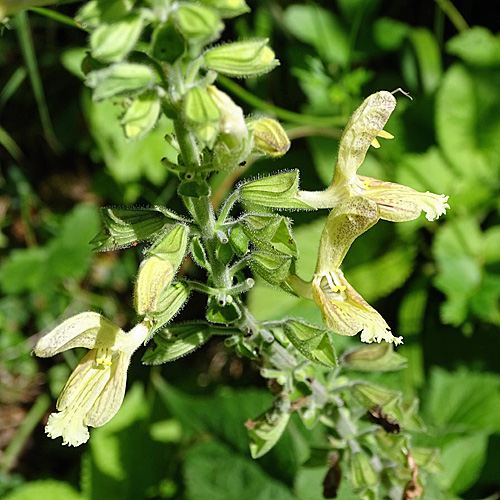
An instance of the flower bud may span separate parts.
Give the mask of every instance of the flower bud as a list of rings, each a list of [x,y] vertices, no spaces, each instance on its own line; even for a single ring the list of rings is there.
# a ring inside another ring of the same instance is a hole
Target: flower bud
[[[90,47],[92,56],[97,60],[108,63],[115,62],[120,62],[134,47],[138,40],[143,28],[144,22],[144,16],[133,12],[119,21],[111,24],[102,24],[90,35]]]
[[[357,452],[353,454],[351,461],[351,480],[352,484],[355,488],[370,487],[378,486],[379,481],[377,475],[367,455],[362,452]]]
[[[279,61],[275,58],[275,54],[267,45],[269,39],[257,39],[252,40],[230,43],[216,47],[205,52],[204,59],[206,67],[228,76],[235,77],[249,77],[256,76],[270,71],[274,68],[279,65]]]
[[[145,315],[148,313],[156,311],[161,293],[166,289],[173,279],[174,274],[174,270],[171,263],[167,260],[162,259],[156,256],[152,256],[141,263],[135,285],[134,298],[134,307],[139,315]]]
[[[156,241],[154,245],[148,250],[147,255],[148,257],[155,256],[161,259],[167,260],[171,263],[174,270],[178,268],[185,255],[187,246],[187,227],[181,224],[178,224],[165,236]]]
[[[250,124],[250,128],[253,132],[254,144],[255,148],[265,155],[273,157],[279,157],[284,155],[290,148],[290,141],[285,131],[278,121],[269,118],[261,118]]]
[[[148,91],[135,98],[125,112],[120,121],[124,128],[125,136],[129,139],[137,140],[141,139],[153,129],[157,122],[160,112],[160,101],[156,92],[152,91]]]
[[[221,117],[221,113],[218,107],[208,92],[204,89],[197,87],[193,87],[187,94],[185,102],[185,115],[189,122],[197,124],[202,124],[208,122],[217,122]]]
[[[250,9],[244,0],[201,0],[201,3],[210,7],[216,9],[220,16],[224,18],[232,18],[250,11]]]
[[[217,123],[221,117],[221,113],[218,107],[208,92],[204,89],[197,87],[193,87],[188,93],[185,99],[184,110],[186,118],[191,125],[198,138],[212,147],[218,133]]]
[[[202,5],[188,4],[181,4],[175,13],[176,24],[179,30],[186,39],[191,43],[208,43],[218,38],[224,27],[224,25],[215,11]]]

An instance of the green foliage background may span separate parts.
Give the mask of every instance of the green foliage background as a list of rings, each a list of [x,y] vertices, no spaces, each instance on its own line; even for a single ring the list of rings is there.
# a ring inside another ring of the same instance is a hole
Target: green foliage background
[[[43,437],[43,419],[56,395],[79,357],[66,352],[65,364],[29,357],[35,341],[60,318],[83,310],[99,310],[125,328],[133,322],[131,291],[141,248],[92,255],[88,242],[99,231],[98,206],[128,203],[175,205],[176,178],[170,176],[158,160],[173,153],[163,138],[169,126],[161,122],[143,141],[127,143],[117,118],[121,110],[110,102],[95,104],[82,84],[79,66],[87,33],[48,16],[50,12],[73,16],[78,5],[70,1],[53,9],[18,14],[5,25],[0,41],[0,231],[0,447],[0,496],[10,500],[58,498],[320,499],[326,467],[309,456],[310,445],[321,445],[322,436],[305,430],[295,420],[271,453],[256,461],[250,459],[245,421],[265,411],[271,400],[254,366],[228,353],[217,338],[189,357],[159,368],[142,368],[137,358],[131,368],[131,388],[118,417],[101,429],[95,429],[85,450],[67,449]],[[222,39],[269,37],[282,66],[268,75],[235,84],[227,81],[227,90],[248,113],[277,115],[293,139],[291,151],[280,161],[260,160],[232,177],[217,175],[212,188],[219,201],[240,177],[251,177],[283,169],[300,168],[302,189],[323,189],[331,180],[341,126],[364,97],[377,90],[402,88],[413,96],[413,102],[399,94],[398,105],[386,128],[396,137],[368,157],[359,173],[408,185],[418,190],[449,194],[451,210],[438,223],[428,224],[423,217],[407,224],[380,223],[354,243],[343,268],[353,286],[379,310],[405,342],[397,351],[408,359],[408,368],[400,373],[373,376],[369,379],[421,398],[421,415],[428,429],[420,444],[441,449],[440,463],[431,468],[428,499],[481,499],[500,492],[500,330],[500,203],[500,44],[498,19],[477,2],[455,3],[462,16],[447,2],[360,0],[299,2],[249,1],[252,12],[236,19]],[[312,301],[299,300],[257,282],[247,300],[257,319],[279,319],[290,313],[321,325],[320,312]],[[314,268],[322,221],[315,213],[296,214],[294,230],[300,249],[299,273],[308,280]],[[195,299],[179,318],[198,318],[205,307]],[[356,346],[357,339],[338,338],[337,351]],[[354,499],[344,482],[337,498]],[[249,99],[245,87],[259,99]]]

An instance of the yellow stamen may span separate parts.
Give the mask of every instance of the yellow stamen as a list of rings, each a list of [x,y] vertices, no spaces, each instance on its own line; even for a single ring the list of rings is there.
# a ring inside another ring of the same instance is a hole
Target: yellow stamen
[[[111,366],[112,364],[112,353],[111,349],[101,348],[100,347],[97,351],[96,358],[96,365]]]
[[[382,130],[376,135],[379,137],[381,137],[387,139],[393,139],[394,137],[393,135],[388,132],[384,130]]]
[[[380,144],[376,138],[375,137],[371,143],[372,146],[376,148],[380,148]]]

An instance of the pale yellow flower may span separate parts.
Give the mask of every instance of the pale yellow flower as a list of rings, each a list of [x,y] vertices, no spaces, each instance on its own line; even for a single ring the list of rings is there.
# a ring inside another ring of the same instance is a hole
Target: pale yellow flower
[[[354,113],[347,124],[340,141],[338,156],[332,183],[325,191],[317,192],[299,191],[295,198],[315,208],[331,208],[344,200],[354,196],[362,195],[375,201],[379,207],[381,219],[396,222],[408,221],[418,218],[423,210],[426,214],[426,218],[431,221],[445,213],[448,206],[448,196],[429,193],[422,193],[405,186],[358,175],[357,171],[363,162],[370,146],[380,147],[377,137],[390,139],[394,137],[383,129],[396,105],[396,100],[390,92],[380,91],[368,97]]]
[[[148,327],[143,323],[136,325],[130,332],[126,333],[113,323],[97,313],[85,312],[68,319],[42,338],[35,347],[34,352],[39,357],[49,357],[72,348],[79,347],[90,349],[75,369],[69,378],[58,399],[56,406],[58,412],[50,415],[45,430],[51,438],[63,437],[63,444],[75,446],[85,443],[89,438],[88,426],[97,427],[104,425],[118,412],[124,398],[127,371],[133,352],[144,342],[148,335]]]
[[[347,281],[340,267],[347,252],[355,238],[373,226],[380,219],[379,208],[375,202],[362,196],[357,196],[344,201],[332,210],[327,220],[321,238],[317,266],[312,282],[306,283],[293,274],[288,277],[287,283],[298,295],[314,300],[321,310],[323,323],[331,330],[341,335],[352,336],[359,333],[363,342],[377,342],[384,341],[398,344],[402,342],[401,337],[394,337],[388,325],[379,313],[367,303]]]

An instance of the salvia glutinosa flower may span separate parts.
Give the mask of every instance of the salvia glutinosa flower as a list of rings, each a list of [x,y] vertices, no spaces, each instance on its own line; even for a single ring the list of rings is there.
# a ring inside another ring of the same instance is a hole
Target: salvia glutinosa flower
[[[126,375],[132,354],[147,339],[149,330],[145,323],[138,324],[130,332],[126,333],[113,323],[97,313],[85,312],[69,318],[46,335],[35,345],[34,352],[39,357],[50,357],[72,348],[81,347],[90,349],[71,374],[57,401],[56,407],[58,412],[50,415],[45,429],[48,435],[53,438],[62,437],[63,443],[72,446],[78,446],[86,442],[89,438],[88,426],[99,427],[108,422],[118,411],[123,401],[126,385]]]
[[[355,196],[341,203],[330,212],[321,236],[317,266],[312,281],[307,283],[294,275],[288,275],[287,284],[299,295],[314,300],[321,310],[323,322],[330,330],[341,335],[352,336],[359,333],[363,342],[376,342],[385,341],[397,344],[402,342],[401,337],[394,337],[389,327],[381,315],[364,300],[345,278],[340,266],[353,241],[377,222],[381,216],[376,202],[362,196]]]
[[[381,91],[368,97],[354,113],[347,124],[340,141],[337,161],[332,182],[326,190],[319,192],[298,191],[296,198],[315,208],[331,208],[352,196],[362,195],[376,202],[379,208],[380,218],[389,221],[398,222],[416,219],[424,211],[428,220],[433,220],[444,214],[449,205],[447,204],[448,196],[438,195],[428,192],[422,193],[405,186],[358,175],[357,170],[363,162],[370,146],[380,147],[377,137],[390,139],[394,137],[383,129],[396,105],[396,100],[391,92]]]

